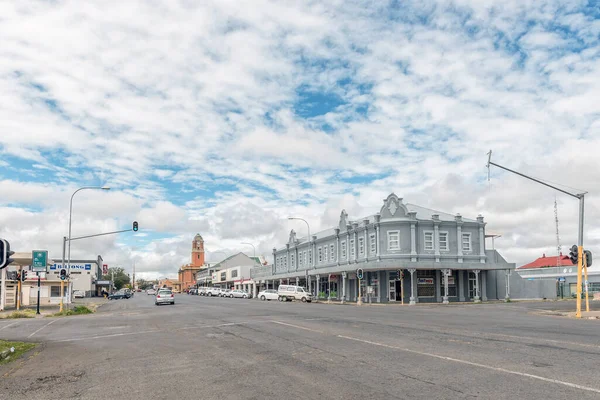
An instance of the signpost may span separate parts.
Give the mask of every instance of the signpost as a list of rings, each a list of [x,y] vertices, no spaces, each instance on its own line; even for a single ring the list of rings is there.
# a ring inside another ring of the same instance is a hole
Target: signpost
[[[41,277],[41,272],[47,272],[48,250],[33,250],[32,253],[32,268],[33,272],[36,272],[38,281],[37,284],[38,289],[37,294],[37,307],[36,314],[39,315],[40,313],[40,307]]]

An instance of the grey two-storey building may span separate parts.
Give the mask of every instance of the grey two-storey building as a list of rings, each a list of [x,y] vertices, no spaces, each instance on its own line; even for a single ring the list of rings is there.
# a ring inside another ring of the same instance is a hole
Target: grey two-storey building
[[[316,297],[348,301],[357,301],[360,295],[362,301],[385,302],[406,302],[412,304],[420,302],[476,301],[508,297],[507,279],[516,264],[508,263],[494,250],[486,250],[484,217],[480,216],[474,219],[464,218],[460,214],[452,215],[405,203],[392,192],[384,201],[379,213],[356,220],[349,220],[346,211],[341,211],[339,225],[306,238],[298,238],[293,229],[285,246],[273,249],[274,264],[255,268],[251,272],[252,279],[259,282],[259,288],[275,288],[280,284],[296,284],[307,287]],[[362,270],[362,280],[357,276]]]

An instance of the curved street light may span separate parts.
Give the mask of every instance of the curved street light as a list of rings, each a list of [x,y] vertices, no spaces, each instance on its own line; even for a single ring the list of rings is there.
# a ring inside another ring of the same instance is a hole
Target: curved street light
[[[252,243],[246,242],[241,242],[241,244],[243,244],[248,245],[253,247],[253,257],[256,257],[256,251],[255,247]]]
[[[73,198],[75,194],[82,190],[110,190],[110,187],[104,186],[85,186],[76,190],[72,195],[70,199],[69,216],[68,240],[68,255],[67,268],[67,272],[70,276],[70,269],[71,255],[70,251],[71,247],[71,241],[72,219],[72,210]],[[72,293],[69,290],[69,303],[71,298]],[[63,261],[62,265],[64,269],[64,252],[63,255]],[[61,298],[61,304],[62,302],[62,296]]]

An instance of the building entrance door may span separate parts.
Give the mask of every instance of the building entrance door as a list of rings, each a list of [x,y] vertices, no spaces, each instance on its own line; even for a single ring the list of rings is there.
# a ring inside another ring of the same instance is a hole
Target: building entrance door
[[[469,298],[473,299],[476,295],[476,289],[475,291],[476,281],[476,277],[475,273],[471,272],[469,272],[469,276],[468,280],[469,286]]]
[[[389,301],[397,301],[396,281],[395,279],[391,279],[390,278],[388,288],[389,286]]]
[[[396,291],[396,301],[402,301],[402,281],[398,280],[395,281]]]

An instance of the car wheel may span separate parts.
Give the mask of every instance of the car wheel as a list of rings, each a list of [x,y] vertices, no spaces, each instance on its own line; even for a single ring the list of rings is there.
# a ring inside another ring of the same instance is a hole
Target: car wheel
[[[283,302],[283,298],[284,297],[280,296],[278,297],[278,301]]]
[[[304,303],[307,301],[306,297],[302,297],[301,301]]]
[[[263,294],[261,297],[262,302],[263,301],[267,300],[266,299],[266,298]]]
[[[156,301],[155,304],[157,307],[159,305]]]
[[[247,295],[245,295],[241,296],[245,299],[247,298]]]

